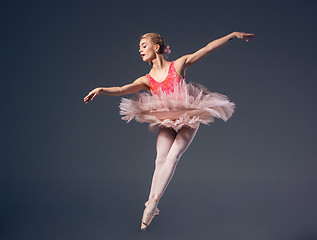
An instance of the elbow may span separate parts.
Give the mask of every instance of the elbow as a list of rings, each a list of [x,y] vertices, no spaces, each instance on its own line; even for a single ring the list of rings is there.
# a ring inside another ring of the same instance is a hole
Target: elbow
[[[121,96],[125,94],[124,91],[123,87],[117,87],[117,91],[115,92],[115,96]]]
[[[131,88],[126,88],[125,86],[121,87],[117,87],[115,94],[117,96],[121,96],[133,93],[135,92],[130,89]]]
[[[112,88],[108,88],[108,90],[105,94],[112,96],[119,96],[123,95],[123,88],[121,87],[110,87]]]
[[[209,54],[211,52],[217,47],[215,42],[214,41],[212,42],[205,47],[205,54]]]

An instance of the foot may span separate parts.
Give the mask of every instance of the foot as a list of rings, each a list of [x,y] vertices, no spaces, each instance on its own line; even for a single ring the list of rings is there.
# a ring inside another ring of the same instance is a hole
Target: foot
[[[154,215],[156,216],[159,215],[160,211],[157,207],[156,207]],[[145,206],[147,207],[150,200],[150,198],[146,203],[145,201]]]
[[[159,195],[161,194],[153,194],[153,197],[149,200],[146,203],[146,207],[143,213],[142,221],[141,226],[141,230],[144,231],[146,230],[154,217],[156,211],[155,211],[159,202],[161,196]]]

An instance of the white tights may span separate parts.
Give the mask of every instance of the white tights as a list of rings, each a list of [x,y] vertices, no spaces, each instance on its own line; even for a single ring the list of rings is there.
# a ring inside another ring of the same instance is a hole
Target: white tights
[[[188,127],[183,127],[177,132],[171,128],[160,127],[158,134],[156,147],[157,153],[155,163],[155,170],[153,175],[150,193],[149,198],[154,194],[159,194],[163,195],[167,187],[173,176],[178,162],[180,158],[189,146],[198,130],[199,126],[195,129]]]

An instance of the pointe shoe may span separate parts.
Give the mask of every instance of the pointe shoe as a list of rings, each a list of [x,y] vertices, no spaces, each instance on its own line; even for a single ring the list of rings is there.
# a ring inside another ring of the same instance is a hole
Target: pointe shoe
[[[156,210],[152,213],[151,214],[148,210],[148,205],[144,210],[141,225],[141,230],[143,231],[147,230],[148,227],[155,215]],[[159,194],[153,194],[153,197],[145,203],[147,204],[146,205],[155,203],[155,207],[156,209],[159,202],[161,195]]]
[[[155,213],[154,215],[156,216],[159,215],[160,211],[156,206]],[[150,200],[150,198],[146,203],[145,201],[145,206],[147,207]]]

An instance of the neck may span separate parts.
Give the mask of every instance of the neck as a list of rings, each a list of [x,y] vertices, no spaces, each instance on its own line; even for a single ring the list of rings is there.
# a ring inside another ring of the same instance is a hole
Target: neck
[[[155,70],[162,70],[166,68],[166,65],[168,65],[168,63],[163,57],[158,55],[155,59],[153,59],[151,63],[152,65],[152,69]]]

